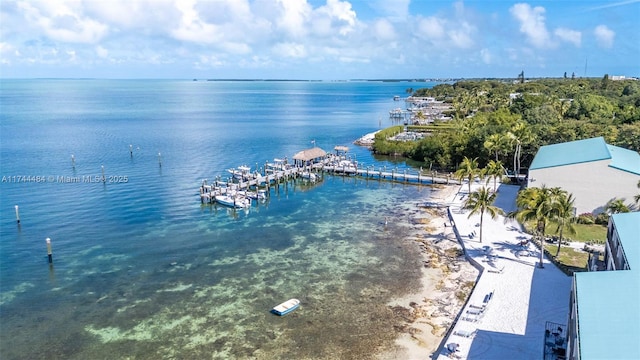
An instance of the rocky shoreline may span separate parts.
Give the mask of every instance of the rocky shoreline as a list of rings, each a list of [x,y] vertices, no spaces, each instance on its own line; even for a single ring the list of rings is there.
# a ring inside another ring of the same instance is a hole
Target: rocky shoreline
[[[454,196],[460,186],[441,186],[434,195],[432,202],[444,205],[440,208],[428,207],[414,204],[408,214],[408,220],[413,229],[412,233],[406,240],[414,241],[423,255],[423,265],[422,288],[415,293],[396,300],[388,305],[395,315],[404,321],[404,325],[397,329],[401,333],[393,349],[384,351],[376,358],[381,359],[410,359],[423,358],[435,352],[469,296],[477,280],[479,273],[465,258],[464,253],[449,223],[445,203]]]
[[[379,130],[371,133],[369,133],[354,141],[354,144],[361,146],[369,147],[369,148],[373,145],[375,138],[375,134],[380,131]]]

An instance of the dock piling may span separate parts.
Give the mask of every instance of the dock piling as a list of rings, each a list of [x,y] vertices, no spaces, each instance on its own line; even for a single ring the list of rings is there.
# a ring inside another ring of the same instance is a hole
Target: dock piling
[[[51,265],[52,261],[52,253],[51,240],[50,238],[46,238],[46,242],[48,258],[48,261]]]

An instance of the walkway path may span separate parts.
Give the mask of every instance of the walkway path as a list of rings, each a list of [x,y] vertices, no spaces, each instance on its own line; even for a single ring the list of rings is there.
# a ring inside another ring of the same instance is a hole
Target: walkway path
[[[483,242],[479,243],[479,215],[468,217],[469,211],[460,209],[467,196],[468,186],[464,183],[451,201],[449,211],[451,221],[455,224],[456,235],[463,246],[470,261],[480,268],[481,275],[468,302],[462,310],[448,335],[443,342],[444,346],[434,354],[433,359],[461,358],[466,359],[542,359],[544,355],[545,323],[549,321],[566,325],[568,316],[571,278],[563,273],[545,258],[543,268],[538,268],[539,250],[532,244],[521,246],[530,236],[522,232],[518,222],[508,221],[502,216],[495,220],[484,215]],[[519,187],[501,184],[495,205],[508,212],[515,209],[515,198]],[[486,296],[491,293],[491,298],[481,314],[477,315]],[[448,344],[458,344],[458,350],[453,354],[446,349]],[[480,183],[473,183],[472,191],[480,187]],[[468,333],[473,333],[468,337],[464,337]]]

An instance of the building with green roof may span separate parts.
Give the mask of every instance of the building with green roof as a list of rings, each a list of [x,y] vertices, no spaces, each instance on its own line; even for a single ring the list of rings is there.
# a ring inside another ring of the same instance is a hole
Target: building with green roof
[[[566,354],[568,359],[576,360],[607,359],[640,359],[640,286],[640,212],[613,214],[609,222],[605,253],[606,271],[574,273],[567,337],[568,342]]]
[[[640,178],[640,154],[631,150],[607,144],[602,137],[580,140],[544,146],[539,149],[529,169],[528,180],[528,187],[559,187],[573,194],[575,198],[576,214],[589,213],[597,214],[604,211],[607,203],[614,199],[625,199],[627,203],[632,202],[633,197],[639,192],[638,185]]]

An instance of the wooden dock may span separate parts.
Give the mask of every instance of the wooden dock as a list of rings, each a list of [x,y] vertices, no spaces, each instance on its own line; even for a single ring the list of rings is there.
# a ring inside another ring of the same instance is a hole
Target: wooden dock
[[[395,168],[389,169],[385,167],[363,166],[354,161],[347,160],[345,156],[328,155],[324,158],[305,166],[293,166],[278,158],[274,164],[265,164],[264,168],[258,169],[254,172],[248,172],[240,178],[231,177],[225,181],[219,179],[210,184],[205,179],[200,187],[200,197],[202,203],[214,203],[216,195],[226,195],[243,199],[249,197],[258,199],[258,189],[265,189],[268,197],[272,186],[278,190],[281,183],[301,178],[306,179],[311,182],[320,181],[324,175],[343,176],[356,176],[374,180],[383,181],[399,182],[418,185],[445,184],[461,184],[458,180],[452,178],[452,174],[439,174],[435,172],[424,173],[422,169],[418,170],[408,169],[399,170]]]
[[[453,179],[450,174],[440,174],[433,172],[424,175],[424,171],[404,169],[404,170],[380,168],[368,167],[363,168],[327,165],[321,167],[323,172],[335,175],[352,176],[358,176],[375,179],[383,181],[391,181],[418,184],[460,184],[459,180]]]

